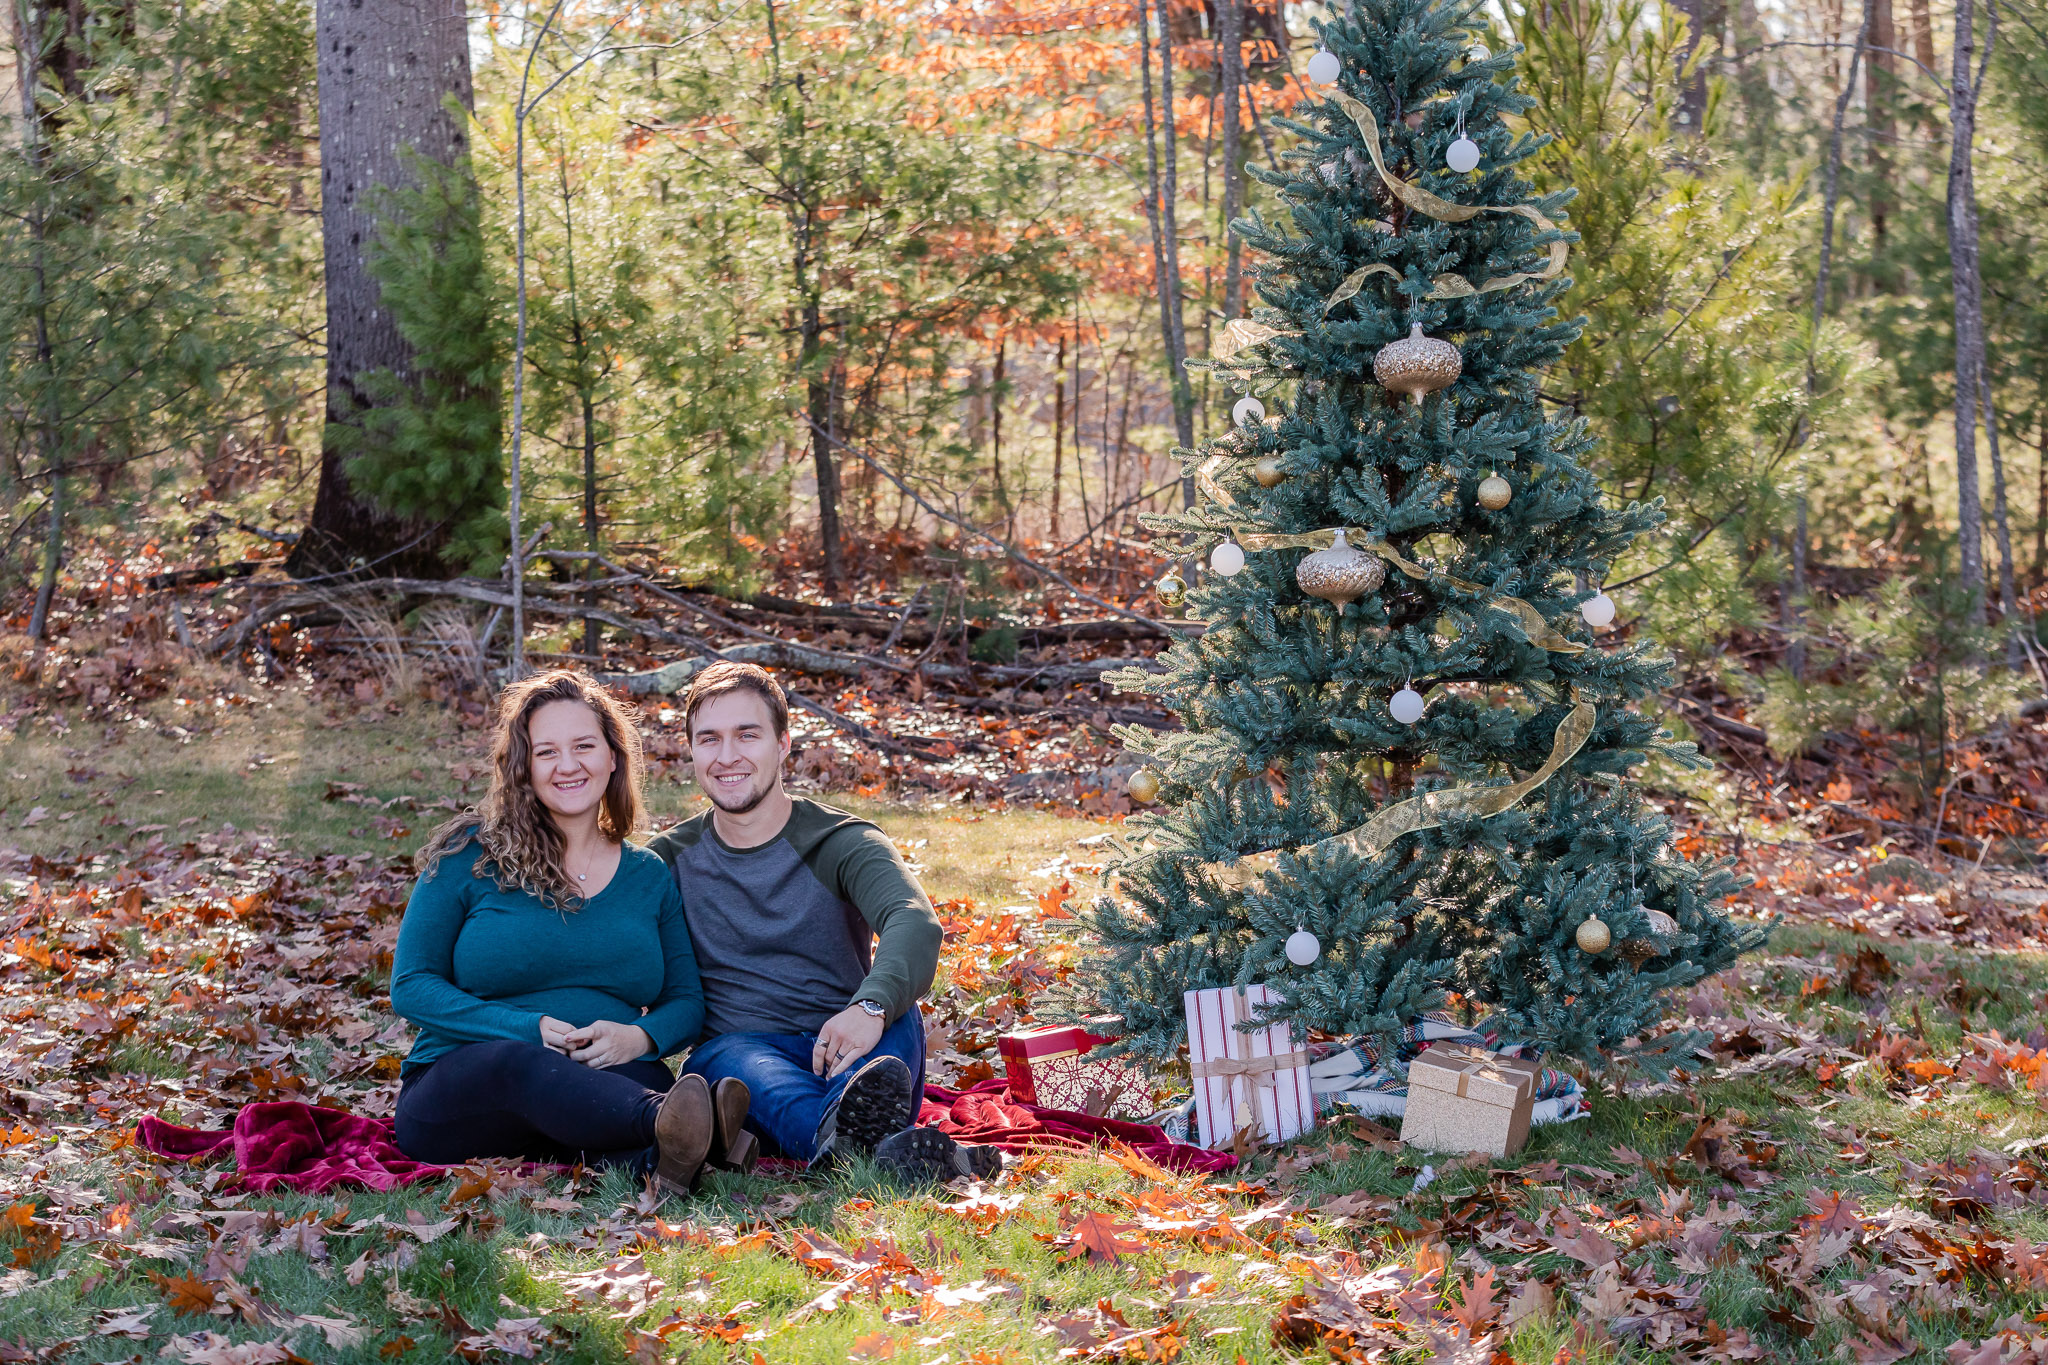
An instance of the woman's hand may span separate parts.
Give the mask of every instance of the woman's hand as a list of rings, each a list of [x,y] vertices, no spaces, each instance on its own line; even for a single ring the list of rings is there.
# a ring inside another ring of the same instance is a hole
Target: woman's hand
[[[571,1052],[567,1040],[573,1031],[573,1026],[561,1020],[548,1016],[542,1016],[539,1025],[540,1040],[543,1046],[566,1056]]]
[[[620,1065],[646,1055],[654,1049],[651,1038],[641,1026],[604,1020],[599,1020],[587,1026],[569,1031],[564,1039],[566,1055],[588,1066],[601,1069]]]

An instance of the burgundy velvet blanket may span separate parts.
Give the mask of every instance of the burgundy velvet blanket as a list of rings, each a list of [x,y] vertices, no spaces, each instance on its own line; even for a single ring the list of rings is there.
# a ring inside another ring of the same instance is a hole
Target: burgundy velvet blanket
[[[962,1092],[927,1084],[918,1125],[937,1128],[964,1142],[995,1145],[1010,1150],[1078,1150],[1107,1139],[1121,1140],[1144,1157],[1168,1169],[1191,1172],[1223,1172],[1238,1164],[1233,1154],[1172,1142],[1158,1126],[1090,1116],[1077,1112],[1046,1108],[1012,1100],[1004,1080],[992,1079]]]
[[[410,1160],[396,1146],[391,1122],[295,1101],[249,1103],[238,1112],[231,1129],[203,1130],[174,1125],[150,1115],[136,1126],[135,1145],[155,1154],[182,1162],[209,1157],[230,1146],[239,1186],[259,1192],[281,1189],[315,1194],[341,1185],[386,1191],[411,1182],[440,1176],[448,1168]]]
[[[391,1122],[289,1100],[244,1105],[228,1130],[204,1130],[179,1126],[152,1116],[141,1119],[134,1136],[137,1147],[179,1162],[211,1157],[230,1149],[239,1186],[259,1193],[281,1189],[311,1194],[345,1186],[381,1191],[442,1175],[449,1168],[409,1160],[396,1146]],[[1167,1169],[1194,1172],[1225,1172],[1237,1164],[1233,1155],[1169,1141],[1161,1128],[1014,1102],[1001,1080],[991,1080],[964,1092],[928,1085],[918,1121],[967,1142],[992,1144],[1011,1150],[1079,1150],[1105,1139],[1117,1139]]]

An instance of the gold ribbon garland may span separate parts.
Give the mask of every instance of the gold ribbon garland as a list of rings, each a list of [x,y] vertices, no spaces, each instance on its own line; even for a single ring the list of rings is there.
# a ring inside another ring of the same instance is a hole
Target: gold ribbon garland
[[[1440,222],[1466,222],[1482,213],[1502,213],[1525,217],[1543,231],[1556,231],[1556,224],[1529,205],[1489,206],[1456,204],[1393,176],[1385,164],[1377,121],[1368,107],[1352,96],[1339,90],[1331,96],[1356,124],[1381,181],[1395,198],[1410,208]],[[1563,273],[1568,257],[1568,244],[1561,238],[1549,244],[1549,259],[1543,269],[1533,272],[1518,272],[1490,279],[1476,286],[1458,273],[1445,273],[1434,277],[1432,290],[1424,298],[1436,301],[1504,290],[1525,282],[1555,279]],[[1347,277],[1324,305],[1323,314],[1358,293],[1367,278],[1379,272],[1400,280],[1400,273],[1384,263],[1365,266]]]
[[[1304,859],[1325,850],[1344,849],[1361,858],[1371,858],[1405,834],[1436,827],[1455,817],[1485,818],[1509,809],[1543,784],[1578,753],[1590,737],[1598,716],[1595,704],[1583,701],[1576,703],[1554,732],[1551,751],[1544,763],[1527,777],[1509,785],[1489,787],[1461,787],[1427,792],[1386,807],[1362,825],[1307,846],[1299,853]],[[1241,859],[1236,865],[1213,861],[1202,866],[1227,887],[1246,887],[1265,874],[1263,868],[1246,868]]]
[[[1230,320],[1211,347],[1211,359],[1219,362],[1228,361],[1241,352],[1274,338],[1301,336],[1301,332],[1280,329],[1244,318]]]
[[[1493,599],[1487,604],[1515,617],[1529,641],[1548,651],[1567,654],[1582,653],[1589,647],[1560,634],[1534,605],[1518,597],[1505,595]],[[1248,552],[1294,548],[1324,550],[1334,543],[1336,527],[1298,534],[1242,531],[1232,527],[1233,538]],[[1391,545],[1358,528],[1343,528],[1347,540],[1382,556],[1413,580],[1426,581],[1431,575],[1431,570],[1406,558]],[[1197,466],[1194,476],[1198,488],[1220,507],[1235,510],[1240,504],[1217,482],[1216,473],[1232,457],[1214,454]],[[1482,585],[1445,572],[1445,581],[1464,592],[1485,592]]]
[[[1457,204],[1394,176],[1386,166],[1377,120],[1367,105],[1340,90],[1331,95],[1358,128],[1378,177],[1397,201],[1439,222],[1465,222],[1483,213],[1501,213],[1524,217],[1542,231],[1556,231],[1558,225],[1530,205],[1493,206]],[[1561,277],[1568,260],[1569,244],[1561,238],[1548,244],[1549,259],[1541,270],[1494,277],[1475,286],[1461,274],[1448,272],[1435,276],[1424,300],[1439,301],[1501,291],[1529,281],[1545,281]],[[1212,360],[1227,361],[1243,351],[1276,337],[1301,336],[1302,332],[1281,329],[1247,319],[1233,319],[1212,347]],[[1327,300],[1320,315],[1326,317],[1335,306],[1356,296],[1368,278],[1380,273],[1400,281],[1401,273],[1385,263],[1373,263],[1349,274]],[[1376,230],[1392,231],[1392,225],[1374,221]]]

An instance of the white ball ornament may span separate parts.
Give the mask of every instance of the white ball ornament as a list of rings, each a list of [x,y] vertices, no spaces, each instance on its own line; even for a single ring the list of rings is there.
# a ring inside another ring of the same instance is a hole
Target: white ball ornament
[[[1242,426],[1262,421],[1267,416],[1262,402],[1254,396],[1246,396],[1238,401],[1231,410],[1234,422]]]
[[[1616,604],[1606,593],[1602,592],[1580,605],[1581,614],[1586,623],[1596,628],[1603,627],[1611,623],[1616,617]]]
[[[1341,73],[1341,63],[1335,54],[1326,50],[1320,50],[1309,59],[1307,70],[1310,80],[1320,85],[1331,85],[1337,81]]]
[[[1462,174],[1474,170],[1480,161],[1481,153],[1478,144],[1468,137],[1461,136],[1450,145],[1446,153],[1446,163],[1451,171]]]
[[[1244,550],[1233,540],[1226,540],[1213,550],[1210,559],[1210,569],[1224,577],[1233,577],[1244,569],[1246,562]]]
[[[1285,953],[1290,963],[1296,966],[1303,967],[1313,964],[1320,957],[1320,944],[1314,933],[1299,928],[1285,941]]]
[[[1468,50],[1466,55],[1468,61],[1477,62],[1488,60],[1492,55],[1489,48],[1484,43],[1474,43]]]
[[[1425,701],[1421,694],[1411,687],[1404,687],[1393,695],[1389,703],[1389,711],[1395,721],[1409,725],[1417,723],[1424,715]]]

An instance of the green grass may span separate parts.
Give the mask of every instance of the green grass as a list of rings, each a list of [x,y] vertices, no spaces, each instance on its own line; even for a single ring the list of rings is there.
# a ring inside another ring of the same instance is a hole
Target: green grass
[[[398,708],[323,706],[291,692],[228,693],[236,702],[217,705],[198,689],[194,699],[164,698],[142,704],[118,722],[59,710],[31,715],[11,734],[0,733],[0,843],[29,853],[72,854],[139,846],[156,834],[173,847],[222,828],[273,835],[300,855],[409,853],[451,804],[467,804],[484,790],[489,734],[482,721],[424,701]],[[906,844],[934,896],[1013,899],[1022,874],[1073,848],[1078,825],[1040,812],[991,813],[941,802],[911,807],[843,792],[818,794],[839,807],[888,822],[891,833]],[[703,809],[703,799],[678,766],[653,764],[644,790],[651,818],[664,824]],[[358,788],[341,794],[392,805],[387,810],[327,797],[335,782]],[[23,826],[38,807],[45,815]]]
[[[234,998],[180,1002],[174,991],[223,991],[235,978],[223,955],[259,952],[274,929],[229,917],[193,918],[194,890],[152,901],[139,923],[106,924],[107,903],[50,905],[12,932],[77,955],[71,974],[18,958],[0,971],[0,1014],[23,1030],[0,1060],[27,1069],[51,1056],[35,1032],[100,993],[110,1008],[130,989],[143,1001],[135,1034],[104,1045],[74,1032],[70,1088],[30,1101],[11,1079],[0,1190],[38,1221],[0,1227],[0,1340],[86,1362],[154,1358],[179,1335],[215,1330],[237,1344],[280,1341],[315,1362],[453,1359],[464,1323],[483,1334],[501,1319],[544,1318],[541,1359],[604,1362],[634,1359],[634,1335],[670,1319],[734,1314],[745,1334],[731,1344],[680,1325],[643,1358],[833,1365],[876,1359],[967,1365],[1060,1358],[1055,1321],[1108,1300],[1136,1327],[1176,1319],[1181,1360],[1262,1365],[1305,1355],[1270,1330],[1277,1309],[1301,1288],[1311,1256],[1332,1276],[1432,1254],[1483,1254],[1517,1279],[1554,1280],[1558,1306],[1506,1331],[1496,1345],[1517,1363],[1547,1365],[1566,1347],[1590,1360],[1664,1355],[1580,1337],[1576,1297],[1594,1277],[1546,1242],[1478,1244],[1567,1206],[1618,1240],[1675,1197],[1740,1202],[1730,1261],[1688,1278],[1669,1240],[1624,1255],[1665,1284],[1693,1280],[1720,1329],[1745,1329],[1774,1361],[1840,1361],[1863,1325],[1812,1307],[1886,1264],[1874,1238],[1809,1278],[1810,1292],[1787,1287],[1785,1234],[1821,1194],[1848,1194],[1866,1210],[1932,1208],[1900,1162],[1955,1161],[2048,1133],[2048,1097],[1948,1078],[1931,1085],[1865,1063],[1823,1083],[1812,1066],[1706,1080],[1656,1093],[1596,1094],[1590,1121],[1539,1130],[1515,1159],[1456,1168],[1414,1193],[1420,1154],[1380,1149],[1340,1119],[1284,1151],[1259,1153],[1240,1174],[1264,1191],[1222,1195],[1189,1180],[1159,1187],[1103,1156],[1035,1157],[1014,1164],[993,1193],[1021,1200],[985,1227],[947,1209],[961,1194],[893,1190],[861,1166],[822,1179],[712,1176],[702,1197],[652,1210],[623,1175],[588,1178],[571,1193],[557,1177],[504,1198],[451,1203],[456,1181],[389,1195],[237,1197],[212,1188],[210,1172],[141,1159],[117,1139],[141,1111],[248,1097],[249,1080],[190,1070],[194,1059],[295,1069],[340,1103],[371,1078],[332,1070],[348,1021],[387,1022],[375,972],[321,986],[321,1015],[293,1020]],[[351,717],[280,699],[271,712],[230,707],[185,738],[131,724],[103,748],[30,722],[0,749],[9,825],[32,804],[91,813],[94,784],[126,783],[118,810],[131,826],[194,819],[189,832],[268,829],[298,852],[403,853],[415,841],[364,830],[360,810],[321,800],[331,777],[379,796],[460,794],[448,770],[474,743],[449,716],[427,708]],[[1732,1002],[1778,1014],[1844,1048],[1877,1030],[1911,1038],[1921,1057],[1954,1061],[1971,1033],[2022,1037],[2042,1024],[2048,957],[1872,941],[1837,930],[1789,926],[1725,983]],[[934,896],[1019,905],[1094,852],[1078,843],[1102,827],[1033,813],[901,808],[835,797],[882,822],[918,861]],[[1097,1267],[1057,1245],[1063,1225],[1090,1211],[1136,1221],[1133,1203],[1165,1188],[1228,1209],[1234,1219],[1287,1197],[1269,1244],[1171,1245]],[[903,1320],[917,1295],[850,1293],[839,1308],[791,1321],[831,1283],[790,1254],[806,1228],[851,1247],[881,1237],[951,1289],[986,1280],[1016,1292]],[[1960,1310],[1919,1303],[1895,1320],[1931,1358],[2007,1316],[2042,1312],[2042,1291],[1973,1273]],[[565,1280],[607,1264],[606,1229],[644,1237],[643,1262],[665,1287],[630,1323],[571,1300]],[[164,1281],[205,1274],[208,1237],[252,1251],[234,1278],[268,1308],[245,1316],[175,1315]],[[1776,1150],[1753,1191],[1681,1154],[1703,1115],[1721,1118]],[[147,836],[80,817],[41,821],[15,836],[33,853],[139,847]],[[2035,1205],[1940,1222],[1955,1239],[2048,1239],[2048,1207]],[[1813,983],[1813,963],[1849,962],[1876,945],[1889,968],[1868,997]],[[1357,1190],[1389,1197],[1388,1211],[1335,1224],[1305,1211]],[[145,1339],[95,1335],[105,1311],[155,1305]],[[161,853],[199,882],[228,877],[237,864],[199,852]],[[1212,1273],[1217,1293],[1170,1307],[1175,1271]],[[290,1321],[305,1314],[350,1319],[364,1335],[351,1345]],[[690,810],[691,793],[665,774],[651,785],[658,815]],[[295,1219],[321,1221],[325,1255],[283,1244]],[[462,1224],[424,1244],[399,1229],[454,1217]],[[294,894],[339,906],[339,893],[308,882]],[[92,874],[103,883],[131,864],[117,853]],[[51,1228],[62,1236],[54,1258],[35,1239]],[[64,771],[82,765],[102,775],[77,784]]]

